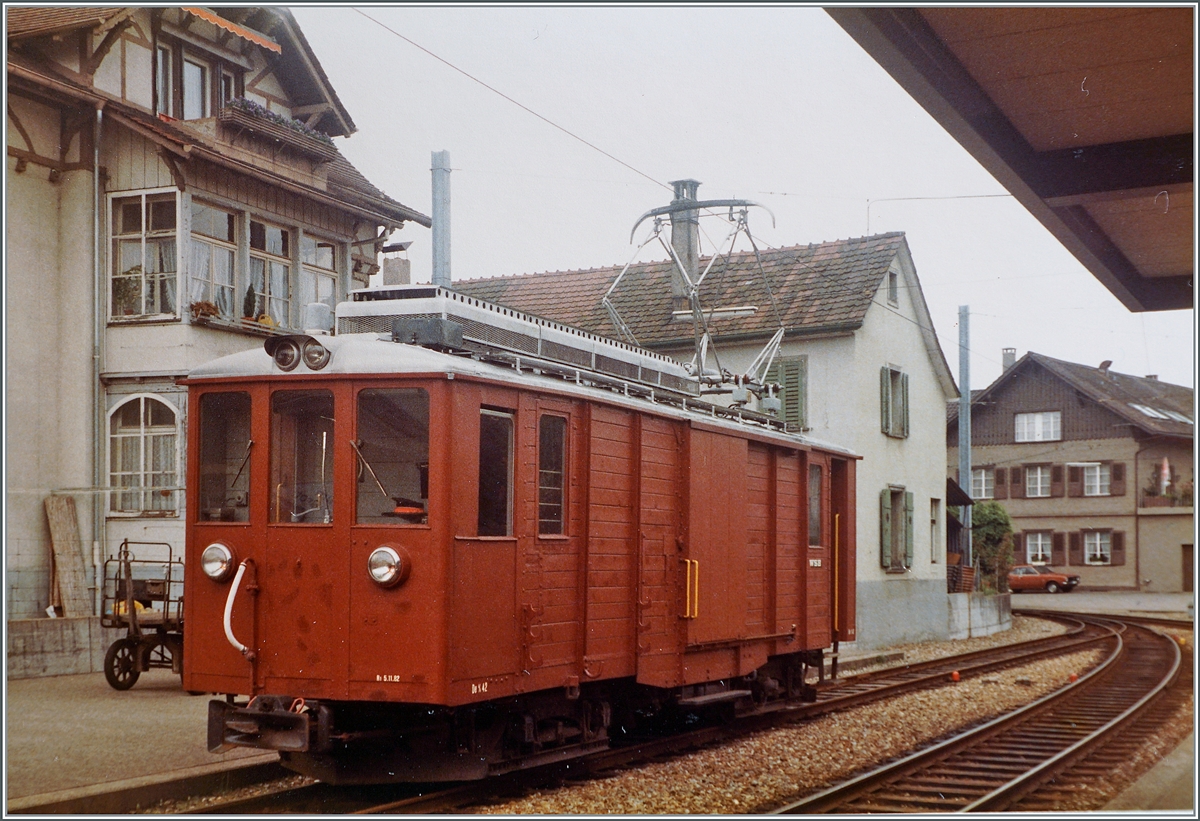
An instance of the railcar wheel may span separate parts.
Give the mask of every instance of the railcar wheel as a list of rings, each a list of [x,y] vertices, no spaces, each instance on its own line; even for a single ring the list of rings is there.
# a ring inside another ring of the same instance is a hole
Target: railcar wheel
[[[1051,581],[1046,584],[1045,588],[1048,593],[1056,593],[1060,591],[1060,586],[1055,581]]]
[[[104,671],[107,682],[115,690],[122,691],[130,689],[137,681],[140,675],[137,662],[138,643],[127,639],[120,639],[112,644],[106,654],[104,665]]]

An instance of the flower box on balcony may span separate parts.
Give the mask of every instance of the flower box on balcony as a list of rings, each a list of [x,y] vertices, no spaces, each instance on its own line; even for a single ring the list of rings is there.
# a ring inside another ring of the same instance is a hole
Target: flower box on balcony
[[[224,125],[243,129],[275,142],[287,145],[306,155],[323,162],[334,161],[339,155],[337,148],[331,144],[293,128],[282,124],[254,111],[233,105],[227,105],[218,114],[218,121]]]

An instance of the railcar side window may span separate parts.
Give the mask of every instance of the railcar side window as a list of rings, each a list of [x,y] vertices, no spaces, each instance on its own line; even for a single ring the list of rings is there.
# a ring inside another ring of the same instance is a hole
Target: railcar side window
[[[822,470],[821,465],[809,465],[808,500],[808,545],[813,546],[822,545]]]
[[[539,420],[538,529],[539,535],[560,535],[564,533],[566,446],[566,418],[546,415]]]
[[[513,413],[482,409],[480,423],[478,525],[477,536],[512,536],[513,435],[514,423]]]
[[[278,391],[272,395],[271,438],[271,522],[330,523],[332,518],[334,431],[334,404],[331,392],[323,390],[305,391]]]
[[[250,472],[250,457],[253,443],[250,437],[250,398],[248,393],[205,393],[200,400],[200,441],[199,445],[200,477],[198,516],[200,520],[249,522]]]
[[[422,389],[367,389],[358,394],[357,421],[357,439],[352,444],[357,462],[356,522],[360,524],[425,524],[428,516],[429,401],[427,392]]]

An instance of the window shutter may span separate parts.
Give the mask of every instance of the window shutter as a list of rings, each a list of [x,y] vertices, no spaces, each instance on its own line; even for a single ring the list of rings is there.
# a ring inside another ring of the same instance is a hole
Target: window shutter
[[[891,489],[885,488],[880,495],[880,556],[881,566],[885,569],[891,569]]]
[[[807,422],[807,356],[800,356],[791,363],[794,368],[795,408],[796,422],[802,429],[808,427]]]
[[[1028,562],[1029,560],[1025,553],[1025,539],[1023,533],[1014,533],[1012,537],[1013,539],[1013,549],[1014,561],[1018,563]]]
[[[1051,542],[1051,564],[1060,566],[1066,563],[1066,554],[1064,542],[1065,540],[1065,534],[1060,532],[1053,532]]]
[[[807,356],[783,359],[772,364],[765,376],[766,382],[774,382],[780,385],[780,399],[782,403],[781,419],[788,424],[801,428],[807,427]]]
[[[1050,493],[1051,497],[1062,497],[1064,492],[1063,475],[1063,466],[1059,465],[1052,465],[1050,469],[1051,480],[1050,483]]]
[[[1126,491],[1125,486],[1125,464],[1122,462],[1113,462],[1110,467],[1110,495],[1117,496],[1125,495]]]
[[[1025,498],[1023,470],[1019,467],[1014,467],[1010,469],[1010,497],[1014,499],[1020,499]]]
[[[1077,566],[1084,564],[1082,541],[1082,534],[1078,531],[1069,533],[1068,564]]]
[[[901,401],[902,405],[901,414],[901,426],[900,435],[907,437],[909,434],[909,396],[908,392],[909,380],[908,374],[905,373],[900,375],[901,383]]]
[[[1083,486],[1082,467],[1078,466],[1068,466],[1068,482],[1067,495],[1070,497],[1079,497],[1083,495]]]
[[[1113,531],[1111,534],[1110,550],[1110,564],[1113,566],[1123,566],[1125,563],[1125,546],[1124,533],[1121,531]]]
[[[996,468],[994,472],[994,499],[1008,499],[1007,471],[1005,468]]]
[[[882,432],[886,434],[890,434],[890,377],[889,370],[886,366],[881,368],[880,373],[881,428]]]
[[[911,568],[913,562],[914,540],[914,494],[911,492],[906,492],[904,497],[905,511],[905,567]]]

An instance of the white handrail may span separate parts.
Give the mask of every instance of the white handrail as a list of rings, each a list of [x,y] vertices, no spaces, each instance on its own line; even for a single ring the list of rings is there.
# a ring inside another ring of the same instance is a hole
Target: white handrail
[[[232,646],[245,656],[250,650],[237,640],[233,634],[231,624],[231,616],[234,601],[246,568],[245,559],[238,567],[225,604],[223,622],[225,636]]]

